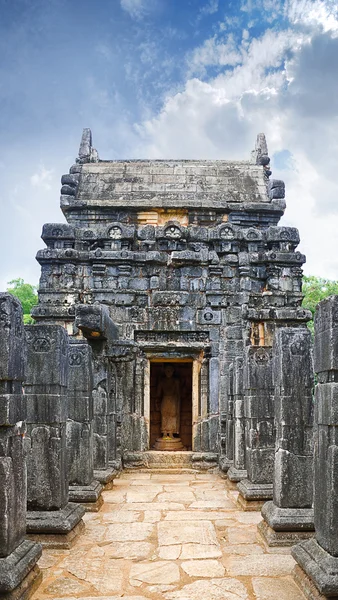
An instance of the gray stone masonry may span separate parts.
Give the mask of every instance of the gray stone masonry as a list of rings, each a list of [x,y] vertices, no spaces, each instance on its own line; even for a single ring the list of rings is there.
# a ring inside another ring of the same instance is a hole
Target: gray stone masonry
[[[296,229],[277,226],[285,208],[285,186],[280,180],[271,180],[265,135],[259,134],[252,159],[247,161],[169,160],[99,160],[92,144],[91,132],[87,128],[83,134],[77,161],[62,178],[61,207],[68,224],[45,224],[41,235],[46,247],[36,255],[41,267],[38,304],[32,313],[37,321],[61,324],[76,338],[80,329],[92,347],[94,363],[94,458],[95,478],[105,481],[110,469],[129,461],[135,462],[139,453],[150,450],[157,425],[154,395],[153,363],[164,361],[192,361],[189,407],[189,423],[185,422],[186,446],[198,453],[218,454],[220,467],[226,471],[238,455],[237,479],[244,476],[242,403],[238,402],[238,417],[229,379],[230,365],[241,359],[247,346],[271,346],[276,327],[302,325],[312,316],[302,307],[301,278],[305,256],[296,250],[300,237]]]
[[[43,534],[40,539],[44,544],[44,535],[54,535],[55,546],[65,543],[63,535],[68,536],[80,522],[85,510],[80,505],[68,503],[68,479],[66,445],[68,362],[68,335],[65,329],[57,325],[38,324],[26,326],[27,354],[25,380],[25,394],[27,405],[27,435],[25,439],[27,455],[28,494],[27,533],[32,534]]]
[[[229,470],[227,475],[230,481],[237,482],[247,478],[247,473],[245,459],[245,427],[244,406],[243,383],[243,361],[242,357],[237,357],[234,362],[233,371],[233,386],[234,408],[234,456],[233,465]]]
[[[338,296],[332,296],[318,304],[315,319],[314,369],[317,374],[318,383],[315,390],[315,428],[314,451],[314,514],[315,538],[296,545],[292,550],[292,554],[307,576],[311,578],[320,593],[328,597],[338,597]]]
[[[25,540],[26,528],[26,503],[27,499],[26,468],[23,441],[25,430],[26,409],[23,396],[22,387],[24,376],[24,363],[25,343],[21,303],[10,294],[0,293],[0,596],[6,595],[9,599],[16,596],[18,589],[28,591],[38,584],[42,577],[36,564],[41,555],[41,546],[31,541]]]
[[[272,347],[256,346],[246,348],[243,367],[244,411],[246,426],[246,465],[248,478],[238,482],[238,489],[240,493],[239,502],[244,499],[247,503],[251,501],[255,502],[272,498],[275,443],[274,406],[274,394],[272,376],[273,366]]]
[[[276,331],[273,350],[274,354],[274,372],[276,443],[273,490],[273,502],[267,502],[262,509],[262,514],[265,521],[259,527],[269,545],[293,545],[296,541],[311,536],[314,529],[312,502],[313,502],[313,400],[312,396],[313,380],[312,350],[311,333],[307,328],[282,328]]]
[[[82,503],[87,510],[94,511],[98,510],[103,501],[101,494],[102,490],[101,484],[94,479],[93,456],[93,394],[92,351],[86,339],[80,339],[69,337],[69,362],[68,395],[67,446],[69,486],[69,500]]]
[[[108,307],[100,304],[90,305],[84,305],[78,304],[76,308],[75,325],[87,339],[91,347],[93,356],[93,453],[94,477],[102,484],[106,485],[112,482],[117,472],[116,464],[109,464],[116,459],[116,379],[112,373],[112,365],[107,355],[113,352],[117,343],[118,331],[109,314]]]

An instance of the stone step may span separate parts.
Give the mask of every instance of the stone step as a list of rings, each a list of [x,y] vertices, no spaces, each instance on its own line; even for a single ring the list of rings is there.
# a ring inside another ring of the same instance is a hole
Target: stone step
[[[161,451],[152,450],[143,452],[134,452],[126,453],[123,459],[124,469],[128,471],[137,469],[139,471],[166,472],[164,473],[175,472],[197,472],[214,471],[218,469],[218,454],[210,452],[205,452],[201,453],[188,451]]]

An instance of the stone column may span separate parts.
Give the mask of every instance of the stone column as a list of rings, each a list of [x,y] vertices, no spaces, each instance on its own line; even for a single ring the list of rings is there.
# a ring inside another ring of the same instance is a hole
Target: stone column
[[[22,384],[24,377],[24,355],[25,347],[21,305],[11,294],[1,293],[0,298],[0,597],[9,600],[13,600],[23,597],[28,597],[38,586],[43,578],[36,564],[41,555],[42,549],[40,545],[25,539],[26,529],[26,501],[27,497],[26,470],[23,442],[25,430],[25,407],[22,390]]]
[[[338,597],[338,296],[331,296],[317,306],[315,318],[314,367],[318,380],[315,391],[314,462],[314,515],[315,537],[300,543],[293,548],[292,554],[300,567],[296,566],[295,575],[296,579],[308,597],[315,598]]]
[[[248,478],[243,480],[238,483],[239,496],[238,500],[240,507],[246,510],[256,510],[261,508],[264,500],[272,499],[275,444],[274,401],[272,377],[273,366],[272,361],[272,348],[264,346],[249,346],[246,350],[244,358],[244,373],[243,377],[244,397],[244,413],[246,424],[246,462]]]
[[[94,415],[93,424],[94,442],[93,446],[94,466],[94,478],[103,485],[110,486],[117,473],[116,461],[112,460],[110,465],[110,459],[115,453],[112,447],[112,434],[116,437],[112,429],[117,427],[114,412],[114,388],[117,383],[112,381],[111,362],[108,356],[110,348],[115,346],[118,335],[118,330],[110,317],[108,307],[100,304],[94,305],[77,305],[75,323],[87,339],[92,349],[93,355],[93,374],[94,378],[93,399],[93,411]]]
[[[233,465],[228,472],[228,478],[230,481],[237,482],[247,478],[247,471],[245,465],[245,426],[244,407],[243,384],[243,360],[241,357],[237,357],[234,362],[233,373],[233,392],[234,414],[234,461]]]
[[[28,480],[28,496],[27,531],[31,538],[40,540],[45,547],[56,547],[69,548],[83,527],[82,517],[85,509],[77,504],[68,502],[68,478],[66,444],[68,361],[68,336],[66,330],[58,325],[26,325],[27,353],[25,384],[25,391],[27,402],[27,435],[26,439]]]
[[[98,511],[103,504],[101,484],[94,479],[93,458],[93,397],[92,350],[85,339],[69,338],[69,366],[68,399],[67,442],[69,485],[69,501],[81,503],[87,511]]]
[[[313,377],[311,333],[308,328],[282,328],[277,330],[274,341],[274,373],[275,395],[276,445],[275,454],[273,500],[264,504],[262,511],[263,520],[258,527],[269,546],[292,545],[301,540],[313,536],[314,525],[312,504],[313,498],[313,401],[312,397]]]

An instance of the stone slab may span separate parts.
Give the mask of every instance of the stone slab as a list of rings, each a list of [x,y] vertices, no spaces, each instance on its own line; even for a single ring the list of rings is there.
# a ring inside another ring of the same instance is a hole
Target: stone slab
[[[321,594],[310,577],[307,575],[299,565],[296,565],[293,571],[293,577],[295,582],[300,589],[307,600],[327,600],[328,596]],[[332,596],[332,600],[338,598],[338,596]]]
[[[228,480],[234,482],[238,482],[242,480],[247,478],[247,470],[241,469],[237,469],[233,466],[231,466],[228,471],[227,474]]]
[[[117,469],[113,468],[110,468],[106,469],[95,469],[93,475],[94,473],[94,479],[96,480],[103,485],[105,489],[112,489],[109,487],[111,483],[112,484],[116,476],[117,476],[119,472]]]
[[[265,521],[258,524],[258,531],[262,538],[264,543],[269,547],[274,547],[293,546],[303,540],[309,539],[315,535],[315,531],[297,531],[293,530],[285,531],[276,531],[269,526]]]
[[[311,578],[320,593],[326,596],[338,596],[338,557],[334,557],[327,553],[318,543],[314,538],[300,543],[293,547],[291,552],[293,557],[306,574]]]
[[[304,600],[303,594],[294,582],[291,577],[275,578],[264,577],[264,578],[255,577],[252,580],[253,589],[256,596],[256,600],[279,600]]]
[[[225,572],[223,565],[219,561],[215,560],[204,560],[202,559],[200,560],[183,561],[181,564],[181,568],[191,577],[223,577]]]
[[[179,528],[175,522],[161,522],[157,524],[158,532],[158,538],[159,546],[166,546],[178,544],[184,544],[191,543],[205,545],[213,545],[218,547],[218,542],[214,526],[208,521],[194,521],[187,523],[182,522]]]
[[[53,534],[43,533],[33,533],[27,534],[27,538],[32,541],[35,541],[40,543],[45,550],[45,548],[52,549],[71,549],[75,543],[79,535],[84,531],[85,527],[84,523],[81,519],[73,528],[72,530],[67,533],[57,533]]]
[[[41,584],[43,577],[43,575],[39,567],[36,565],[16,588],[11,591],[2,593],[1,596],[1,600],[28,600],[35,592]]]
[[[177,564],[170,562],[154,561],[149,563],[139,563],[131,565],[130,576],[130,584],[133,586],[140,586],[144,583],[155,584],[170,584],[179,582],[180,578],[179,568]]]
[[[281,508],[277,506],[271,501],[264,503],[262,510],[262,515],[264,519],[271,528],[276,531],[314,531],[314,513],[313,508]]]
[[[89,503],[96,503],[101,495],[103,489],[103,485],[99,482],[94,480],[90,485],[69,485],[69,501],[71,502],[88,504]]]
[[[10,555],[5,558],[0,558],[0,595],[3,593],[11,592],[22,583],[35,566],[42,553],[42,549],[41,545],[28,540],[24,540]]]
[[[263,555],[255,555],[247,556],[244,561],[243,558],[239,556],[229,556],[224,562],[227,572],[230,576],[270,576],[280,577],[286,575],[290,575],[295,564],[293,559],[290,555],[272,554],[267,554]]]
[[[69,534],[75,526],[79,523],[84,515],[85,511],[81,505],[74,503],[68,503],[63,509],[56,511],[27,511],[27,534]]]
[[[273,494],[273,484],[259,484],[253,483],[247,479],[238,482],[237,488],[241,496],[248,501],[267,500],[272,500]]]
[[[224,578],[217,578],[208,580],[199,580],[186,585],[179,590],[163,594],[166,600],[201,600],[201,598],[208,600],[249,600],[248,592],[244,583],[237,579],[229,577]]]

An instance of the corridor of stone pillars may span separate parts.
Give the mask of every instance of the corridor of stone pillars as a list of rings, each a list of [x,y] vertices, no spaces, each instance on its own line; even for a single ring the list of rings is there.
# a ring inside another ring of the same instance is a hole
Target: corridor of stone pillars
[[[39,563],[43,573],[43,582],[31,600],[65,599],[123,598],[127,600],[163,599],[172,600],[303,600],[304,596],[293,581],[292,573],[295,563],[288,548],[266,549],[257,532],[257,524],[261,519],[260,512],[243,512],[236,506],[237,490],[216,473],[155,473],[138,471],[130,473],[124,472],[115,480],[112,489],[104,492],[104,504],[99,513],[85,513],[85,530],[70,550],[45,549]]]

